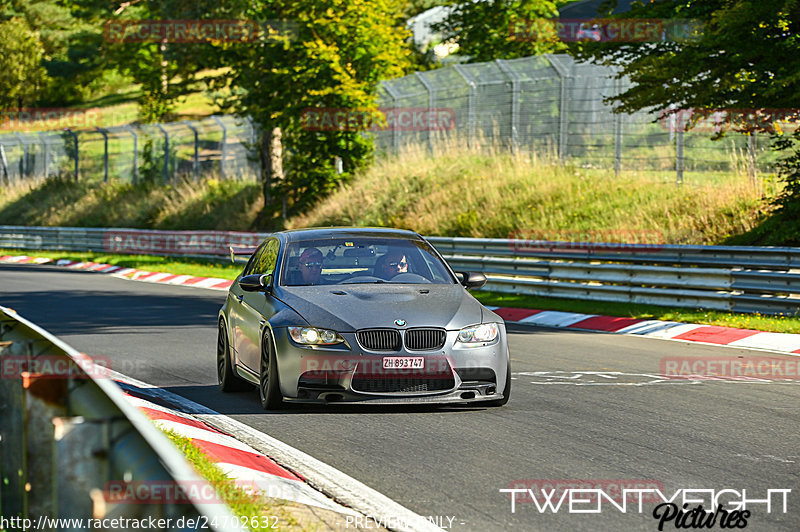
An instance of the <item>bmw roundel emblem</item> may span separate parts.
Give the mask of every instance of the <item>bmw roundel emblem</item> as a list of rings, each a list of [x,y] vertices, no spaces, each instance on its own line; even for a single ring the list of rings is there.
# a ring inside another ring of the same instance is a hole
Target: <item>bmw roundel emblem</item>
[[[396,324],[396,325],[401,327],[406,325],[406,321],[402,319],[398,319],[393,322]]]

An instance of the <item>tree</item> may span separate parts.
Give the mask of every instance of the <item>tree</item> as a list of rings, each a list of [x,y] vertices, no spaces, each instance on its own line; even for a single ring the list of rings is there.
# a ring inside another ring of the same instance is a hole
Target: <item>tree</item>
[[[558,16],[557,5],[563,3],[557,0],[466,0],[452,5],[453,10],[446,20],[433,26],[434,31],[442,32],[442,41],[458,44],[458,54],[469,58],[470,62],[484,62],[499,59],[511,59],[552,52],[565,49],[564,43],[560,42],[552,19]]]
[[[633,112],[644,109],[652,109],[670,114],[693,108],[695,120],[717,110],[726,110],[734,130],[749,132],[765,132],[773,135],[773,148],[788,154],[779,165],[779,174],[786,183],[784,191],[775,201],[777,223],[774,235],[781,234],[784,242],[800,243],[796,215],[800,210],[800,132],[783,131],[776,123],[788,117],[797,124],[800,89],[800,0],[706,0],[700,1],[662,0],[647,4],[637,3],[625,17],[688,20],[701,30],[687,39],[646,43],[593,43],[584,45],[579,58],[620,67],[619,77],[628,77],[633,83],[630,88],[610,100],[617,105],[617,112]]]
[[[0,35],[4,35],[0,42],[0,110],[19,109],[36,101],[38,91],[47,81],[47,75],[41,63],[45,51],[37,35],[22,18],[13,18],[0,24]]]
[[[225,46],[226,60],[232,69],[230,82],[235,96],[233,108],[254,118],[262,130],[262,157],[265,210],[270,208],[269,203],[274,192],[287,195],[297,209],[314,202],[335,186],[336,182],[364,164],[371,152],[371,142],[358,131],[350,129],[316,131],[309,129],[303,120],[304,111],[310,108],[360,109],[369,112],[375,109],[377,87],[380,80],[404,75],[409,63],[408,33],[400,15],[403,4],[396,0],[281,0],[273,1],[260,0],[243,3],[242,15],[251,20],[270,21],[288,31],[271,32],[258,41]],[[345,176],[337,175],[333,165],[336,157],[342,158]],[[291,152],[284,163],[281,153]]]

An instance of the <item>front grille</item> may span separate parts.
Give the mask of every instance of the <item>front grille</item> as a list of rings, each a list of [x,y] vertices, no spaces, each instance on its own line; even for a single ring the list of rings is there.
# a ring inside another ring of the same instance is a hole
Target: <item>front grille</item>
[[[453,377],[435,378],[412,378],[404,377],[390,378],[383,376],[376,377],[355,377],[352,381],[351,388],[355,391],[375,393],[407,393],[433,391],[442,391],[452,389],[455,384]]]
[[[405,332],[405,344],[407,349],[412,350],[437,350],[443,347],[446,339],[446,331],[442,329],[410,329]]]
[[[401,346],[401,338],[399,332],[393,329],[369,329],[367,330],[357,331],[356,336],[359,343],[364,349],[375,351],[399,351]]]

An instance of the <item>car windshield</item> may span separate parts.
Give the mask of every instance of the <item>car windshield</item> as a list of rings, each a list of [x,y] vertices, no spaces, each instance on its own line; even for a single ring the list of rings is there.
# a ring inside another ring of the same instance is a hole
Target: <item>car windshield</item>
[[[325,239],[301,241],[289,243],[285,252],[280,275],[280,284],[284,286],[302,286],[315,285],[385,283],[418,284],[454,284],[455,280],[443,262],[429,244],[421,240],[406,240],[394,238],[358,238]]]

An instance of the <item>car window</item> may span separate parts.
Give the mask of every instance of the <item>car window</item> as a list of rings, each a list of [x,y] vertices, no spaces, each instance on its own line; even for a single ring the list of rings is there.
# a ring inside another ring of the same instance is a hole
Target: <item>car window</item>
[[[377,238],[359,237],[301,241],[288,243],[282,267],[281,284],[285,286],[361,283],[379,283],[386,282],[412,284],[451,284],[456,282],[445,265],[428,243],[420,240],[407,240],[399,238]]]
[[[277,264],[277,259],[279,248],[279,242],[276,238],[272,238],[263,243],[251,258],[242,275],[259,274],[270,274],[274,272]]]

